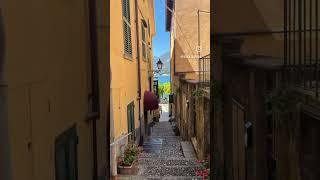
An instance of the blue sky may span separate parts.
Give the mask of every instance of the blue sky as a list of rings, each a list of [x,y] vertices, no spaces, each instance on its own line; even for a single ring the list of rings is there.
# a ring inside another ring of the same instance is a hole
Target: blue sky
[[[158,56],[158,57],[167,52],[170,51],[170,33],[165,31],[165,0],[154,0],[155,6],[155,11],[156,31],[156,35],[153,39],[153,44],[154,56]]]

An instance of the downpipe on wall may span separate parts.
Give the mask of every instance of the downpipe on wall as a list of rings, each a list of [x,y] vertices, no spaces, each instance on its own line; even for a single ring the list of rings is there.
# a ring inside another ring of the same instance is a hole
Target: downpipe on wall
[[[97,47],[97,39],[96,24],[97,26],[96,19],[97,21],[96,14],[96,0],[89,0],[89,16],[90,38],[90,44],[91,66],[91,76],[92,96],[93,100],[92,107],[92,111],[94,112],[94,116],[91,118],[92,122],[92,133],[93,163],[93,180],[98,180],[98,167],[97,146],[97,127],[96,121],[100,118],[99,85],[99,68],[98,64]]]
[[[138,99],[138,109],[139,127],[139,143],[142,143],[142,132],[141,113],[140,115],[141,109],[141,81],[140,64],[140,54],[139,37],[139,27],[138,4],[138,0],[135,0],[135,12],[136,20],[135,18],[136,23],[136,27],[137,47],[137,60],[138,80]]]

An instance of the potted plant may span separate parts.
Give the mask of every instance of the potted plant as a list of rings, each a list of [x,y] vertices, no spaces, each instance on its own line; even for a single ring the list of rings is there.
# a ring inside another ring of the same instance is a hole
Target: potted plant
[[[137,145],[133,144],[128,144],[126,148],[122,157],[118,158],[118,168],[119,174],[127,175],[131,175],[136,174],[136,173],[138,169],[136,165],[135,167],[135,164],[141,150]]]
[[[200,168],[196,171],[196,176],[198,176],[202,178],[203,180],[207,180],[210,179],[210,156],[209,154],[205,160],[200,160],[196,161],[200,164]]]

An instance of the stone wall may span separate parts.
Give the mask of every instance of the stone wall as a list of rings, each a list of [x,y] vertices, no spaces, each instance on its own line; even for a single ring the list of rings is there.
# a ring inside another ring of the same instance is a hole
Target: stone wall
[[[210,105],[208,96],[194,97],[193,94],[196,89],[199,88],[199,84],[192,81],[184,80],[180,80],[180,90],[174,92],[175,96],[174,106],[174,110],[175,118],[177,122],[177,125],[179,129],[181,137],[185,140],[191,141],[193,145],[197,155],[198,159],[204,159],[209,151],[210,134],[209,123],[210,119],[209,115],[210,109]]]

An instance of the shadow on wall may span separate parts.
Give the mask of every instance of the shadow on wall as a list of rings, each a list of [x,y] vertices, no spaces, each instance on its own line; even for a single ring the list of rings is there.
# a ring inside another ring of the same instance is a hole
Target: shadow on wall
[[[5,45],[4,24],[4,20],[2,16],[2,11],[0,8],[0,140],[1,144],[0,153],[0,179],[4,179],[9,180],[11,179],[10,162],[10,158],[9,160],[10,155],[9,138],[8,129],[7,98],[7,85],[4,78],[5,64],[4,57],[5,59]]]
[[[179,41],[176,41],[175,44],[174,62],[173,66],[174,66],[175,73],[185,73],[187,79],[193,79],[197,78],[196,72],[198,71],[198,60],[197,58],[193,58],[191,57],[196,55],[190,51],[186,52],[182,49]]]

